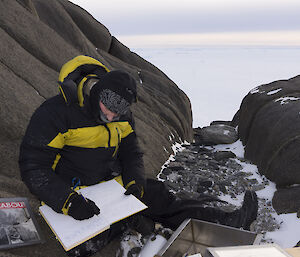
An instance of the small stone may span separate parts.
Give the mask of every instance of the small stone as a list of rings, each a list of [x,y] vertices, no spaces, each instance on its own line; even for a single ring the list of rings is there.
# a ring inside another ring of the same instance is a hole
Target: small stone
[[[209,162],[212,164],[214,164],[219,165],[218,161],[217,161],[213,159]]]
[[[214,155],[213,154],[215,160],[220,161],[225,159],[234,158],[237,156],[232,152],[230,151],[217,151],[219,152],[215,152]]]
[[[206,187],[211,187],[213,183],[212,181],[208,180],[200,180],[199,182],[198,180],[198,185]]]
[[[207,149],[208,148],[202,147],[198,147],[197,150],[198,153],[208,153],[211,151]]]
[[[235,199],[236,199],[236,195],[232,192],[230,192],[230,196]]]
[[[234,175],[237,177],[245,177],[249,175],[245,172],[238,172]]]
[[[219,165],[215,163],[211,162],[209,163],[209,167],[210,167],[216,170],[219,170]]]
[[[206,191],[207,189],[207,188],[202,186],[198,186],[197,188],[197,192],[200,193],[202,193]]]
[[[196,160],[192,159],[187,159],[185,162],[190,165],[196,163]]]
[[[167,178],[167,176],[163,173],[162,172],[159,176],[160,179],[166,180]]]
[[[223,185],[219,185],[220,191],[224,193],[224,194],[228,194],[228,192],[225,186]]]
[[[175,183],[167,180],[164,182],[167,186],[168,187],[176,191],[179,190],[180,190],[180,185],[177,183]]]
[[[220,189],[219,185],[214,185],[213,188],[213,190],[218,191],[220,191]]]
[[[249,182],[252,184],[257,184],[258,183],[257,179],[253,178],[255,179],[248,179],[248,183]]]
[[[166,175],[168,175],[172,173],[172,171],[168,168],[166,168],[162,170],[162,173]]]
[[[261,190],[265,188],[265,185],[264,184],[261,184],[257,185],[252,185],[252,190],[257,191]]]
[[[231,179],[227,180],[224,180],[219,182],[220,185],[228,186],[232,186],[232,181],[234,180],[229,180]]]
[[[178,156],[177,158],[176,156],[176,161],[183,162],[189,161],[188,160],[188,158],[183,156],[181,157],[182,156]]]
[[[181,162],[175,161],[173,161],[169,163],[168,167],[171,168],[172,167],[181,166]]]
[[[169,168],[173,171],[185,170],[184,169],[184,167],[182,166],[173,166]]]
[[[135,247],[133,248],[129,251],[127,256],[130,257],[134,257],[138,255],[136,254],[139,254],[141,250],[141,247]]]

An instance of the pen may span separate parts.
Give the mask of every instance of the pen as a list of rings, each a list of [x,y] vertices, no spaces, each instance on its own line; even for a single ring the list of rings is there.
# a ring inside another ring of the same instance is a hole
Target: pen
[[[79,178],[75,177],[72,179],[73,190],[76,192],[76,188],[80,186],[81,182]],[[77,193],[82,196],[83,199],[87,202],[88,202],[86,198],[79,192]]]
[[[83,199],[87,202],[88,202],[86,198],[80,193],[77,193],[82,196]]]

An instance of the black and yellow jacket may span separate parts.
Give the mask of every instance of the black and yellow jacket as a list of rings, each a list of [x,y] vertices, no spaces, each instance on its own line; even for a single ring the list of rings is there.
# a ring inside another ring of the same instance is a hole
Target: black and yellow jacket
[[[64,94],[61,94],[47,100],[36,110],[31,119],[21,145],[20,152],[19,162],[22,178],[32,193],[36,195],[40,200],[52,207],[55,211],[60,212],[72,189],[71,189],[73,178],[80,179],[81,185],[91,185],[112,178],[113,167],[115,163],[119,163],[124,186],[134,183],[140,184],[144,186],[144,169],[142,157],[142,153],[138,145],[133,123],[131,117],[121,117],[120,121],[100,124],[95,119],[89,109],[88,102],[81,106],[77,103],[70,104],[66,104],[67,100]]]

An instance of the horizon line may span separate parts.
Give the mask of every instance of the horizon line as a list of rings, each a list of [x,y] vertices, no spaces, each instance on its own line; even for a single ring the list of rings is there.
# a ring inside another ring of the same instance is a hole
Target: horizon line
[[[115,37],[127,46],[136,47],[142,47],[165,46],[169,47],[181,45],[189,46],[204,45],[218,46],[225,45],[230,45],[235,46],[239,45],[244,46],[248,45],[249,46],[300,46],[300,30],[284,30],[282,31],[258,31],[236,32],[189,33],[154,34],[134,35],[120,35]]]

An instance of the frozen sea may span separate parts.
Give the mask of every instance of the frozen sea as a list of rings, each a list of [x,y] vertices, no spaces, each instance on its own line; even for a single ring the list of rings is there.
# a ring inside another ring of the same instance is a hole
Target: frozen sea
[[[268,83],[278,80],[291,78],[300,74],[300,47],[294,46],[182,46],[181,45],[168,47],[160,46],[131,48],[130,50],[136,53],[159,68],[187,94],[192,104],[193,118],[193,127],[200,127],[207,126],[212,120],[231,120],[239,108],[243,98],[253,88],[259,85]]]

